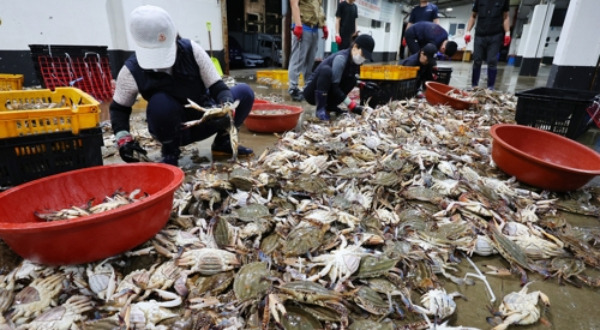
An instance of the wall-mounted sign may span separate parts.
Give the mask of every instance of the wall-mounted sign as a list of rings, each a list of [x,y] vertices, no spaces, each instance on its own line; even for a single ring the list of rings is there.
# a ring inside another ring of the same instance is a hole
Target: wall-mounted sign
[[[395,4],[384,0],[358,0],[354,3],[358,6],[358,16],[383,22],[391,22],[395,8]]]

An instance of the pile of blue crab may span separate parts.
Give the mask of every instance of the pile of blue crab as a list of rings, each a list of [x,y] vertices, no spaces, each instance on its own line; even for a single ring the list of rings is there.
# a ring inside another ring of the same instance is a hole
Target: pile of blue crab
[[[415,99],[391,102],[359,116],[343,115],[328,123],[305,122],[302,132],[284,132],[274,146],[252,160],[208,164],[187,172],[186,181],[176,193],[170,222],[151,240],[129,252],[90,264],[55,267],[40,265],[22,259],[12,267],[3,266],[0,278],[0,328],[35,329],[470,329],[471,324],[457,324],[457,299],[468,301],[467,287],[476,288],[485,295],[490,308],[479,317],[491,328],[502,329],[515,325],[546,322],[553,311],[547,294],[531,287],[530,277],[550,279],[554,285],[599,287],[600,283],[592,273],[600,267],[599,230],[571,225],[561,214],[566,211],[598,217],[598,189],[589,186],[569,194],[557,194],[521,184],[498,169],[491,158],[489,129],[493,124],[513,122],[516,101],[513,95],[481,90],[473,94],[479,101],[477,108],[461,111]],[[522,288],[508,292],[491,285],[489,279],[502,277],[523,282]],[[481,267],[487,258],[497,258],[502,261],[494,267]]]

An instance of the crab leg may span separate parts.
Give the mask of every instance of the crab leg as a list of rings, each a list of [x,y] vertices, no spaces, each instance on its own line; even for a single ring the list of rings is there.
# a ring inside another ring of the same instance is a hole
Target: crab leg
[[[475,270],[477,274],[473,273],[467,273],[465,274],[465,278],[468,276],[474,277],[479,279],[483,281],[487,289],[491,296],[490,302],[495,302],[496,298],[485,275],[484,276],[472,260],[467,256],[466,256],[463,251],[463,255]]]
[[[239,142],[238,137],[238,131],[234,124],[234,120],[231,109],[229,109],[230,127],[229,129],[230,141],[232,152],[232,158],[233,160],[237,159],[238,153],[238,146]]]

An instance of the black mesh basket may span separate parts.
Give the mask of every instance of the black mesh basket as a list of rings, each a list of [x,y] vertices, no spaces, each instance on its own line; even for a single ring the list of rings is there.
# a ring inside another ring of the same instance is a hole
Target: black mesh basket
[[[360,79],[365,82],[374,82],[379,86],[379,90],[373,90],[361,89],[360,96],[361,104],[367,104],[367,100],[370,107],[375,107],[378,105],[383,105],[393,100],[398,100],[415,97],[417,90],[417,79],[397,80],[398,81],[390,80],[376,80]]]
[[[101,147],[103,143],[102,132],[101,128],[93,128],[80,131],[77,135],[67,132],[60,132],[34,135],[12,138],[0,139],[0,186],[12,186],[39,178],[72,170],[103,164]]]
[[[583,90],[577,90],[561,89],[541,87],[516,93],[518,99],[515,119],[518,124],[534,127],[561,135],[573,139],[575,139],[585,132],[593,122],[586,110],[593,102],[598,92]]]

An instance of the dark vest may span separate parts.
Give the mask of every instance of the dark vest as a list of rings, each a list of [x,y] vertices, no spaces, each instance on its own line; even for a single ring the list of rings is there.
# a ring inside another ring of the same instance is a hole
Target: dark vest
[[[342,75],[341,82],[345,82],[350,80],[353,85],[356,84],[356,79],[355,74],[359,73],[360,67],[353,62],[351,55],[351,48],[348,48],[335,53],[323,60],[322,64],[327,65],[333,67],[334,58],[338,56],[342,56],[346,58],[346,65],[343,71]]]
[[[125,64],[132,74],[135,80],[141,95],[148,101],[156,92],[166,92],[177,100],[182,104],[187,104],[188,98],[203,106],[214,105],[201,78],[199,67],[194,57],[193,50],[189,39],[179,39],[177,42],[177,53],[176,60],[172,68],[172,74],[142,69],[139,65],[135,53],[126,60]]]
[[[478,15],[476,31],[476,36],[489,36],[499,34],[504,32],[503,23],[503,8],[506,0],[478,0],[477,16]]]

